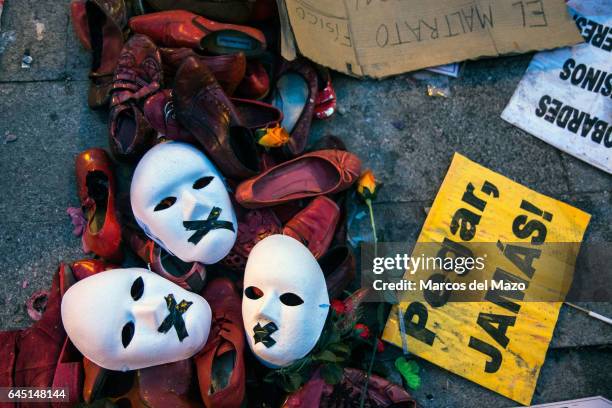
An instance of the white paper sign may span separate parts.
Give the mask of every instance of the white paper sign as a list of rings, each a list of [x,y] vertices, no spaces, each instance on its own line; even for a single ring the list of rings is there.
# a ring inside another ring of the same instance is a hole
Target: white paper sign
[[[612,174],[612,0],[570,0],[568,6],[586,43],[550,51],[540,52],[535,55],[513,96],[501,116],[505,120],[556,147],[607,172]]]
[[[612,403],[608,400],[600,396],[595,397],[591,397],[573,400],[564,401],[531,406],[526,408],[612,408]]]

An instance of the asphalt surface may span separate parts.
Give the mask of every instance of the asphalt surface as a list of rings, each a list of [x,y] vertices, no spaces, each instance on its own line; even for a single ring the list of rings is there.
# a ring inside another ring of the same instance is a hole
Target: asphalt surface
[[[413,75],[403,75],[380,81],[355,79],[340,75],[333,76],[340,112],[331,120],[313,124],[312,141],[328,133],[339,136],[385,184],[375,205],[379,228],[387,241],[414,242],[445,174],[454,152],[458,152],[483,165],[537,191],[568,203],[593,215],[585,237],[586,244],[612,242],[612,177],[560,151],[504,122],[500,116],[530,60],[530,55],[467,62],[461,79],[450,79],[451,95],[447,98],[426,96],[426,81],[415,79]],[[21,328],[32,324],[25,310],[25,301],[34,292],[48,287],[59,262],[84,258],[79,239],[73,235],[66,207],[80,205],[76,196],[74,156],[88,147],[107,147],[106,113],[89,111],[86,102],[89,55],[80,48],[70,26],[68,0],[7,0],[0,29],[0,220],[0,329]],[[532,403],[548,402],[597,395],[612,397],[612,327],[563,306]],[[424,361],[421,365],[423,386],[413,394],[423,407],[510,407],[518,404]],[[612,317],[612,304],[594,303],[589,306],[601,313]],[[29,70],[20,67],[26,50],[34,60]]]

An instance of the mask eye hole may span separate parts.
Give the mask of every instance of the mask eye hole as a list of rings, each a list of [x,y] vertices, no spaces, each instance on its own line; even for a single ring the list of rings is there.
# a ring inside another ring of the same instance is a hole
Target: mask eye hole
[[[280,299],[282,303],[288,306],[297,306],[303,304],[304,302],[301,297],[293,293],[288,292],[288,293],[281,294]]]
[[[144,283],[142,277],[138,277],[132,284],[130,292],[133,299],[135,301],[139,300],[143,294],[144,290]]]
[[[250,299],[255,300],[261,298],[263,295],[263,291],[260,289],[256,287],[252,286],[248,287],[244,290],[245,295]]]
[[[170,197],[166,197],[163,199],[155,206],[154,211],[161,211],[166,209],[172,206],[176,201],[176,197],[174,197],[168,196]]]
[[[123,347],[127,349],[127,347],[131,341],[134,335],[135,329],[134,324],[133,322],[129,322],[124,325],[124,326],[122,330],[122,335],[121,333]]]
[[[205,176],[207,177],[203,177],[195,181],[195,182],[193,185],[193,189],[199,190],[205,187],[212,181],[214,177],[210,176]]]

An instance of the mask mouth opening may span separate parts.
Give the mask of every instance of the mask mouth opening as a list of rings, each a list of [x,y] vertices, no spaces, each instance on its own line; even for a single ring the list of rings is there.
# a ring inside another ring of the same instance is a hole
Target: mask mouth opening
[[[90,198],[94,201],[95,205],[86,208],[86,215],[89,222],[90,230],[95,234],[103,228],[107,210],[108,195],[109,193],[108,178],[104,172],[100,171],[92,171],[87,174],[86,179],[86,185],[89,199]]]

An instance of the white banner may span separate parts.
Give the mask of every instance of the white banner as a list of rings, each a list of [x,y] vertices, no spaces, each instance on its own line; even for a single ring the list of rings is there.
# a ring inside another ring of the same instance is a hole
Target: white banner
[[[534,56],[526,72],[514,94],[501,116],[505,120],[556,147],[607,172],[612,174],[612,0],[570,0],[568,6],[585,42],[576,46],[538,53]]]

